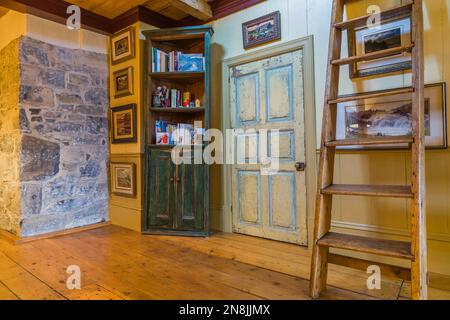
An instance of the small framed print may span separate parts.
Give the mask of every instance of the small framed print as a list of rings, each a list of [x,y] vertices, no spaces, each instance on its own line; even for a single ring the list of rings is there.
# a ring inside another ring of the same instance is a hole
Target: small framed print
[[[348,43],[349,55],[354,56],[360,56],[385,50],[411,46],[412,42],[411,33],[411,21],[410,17],[405,17],[397,20],[393,20],[383,23],[379,26],[370,28],[366,26],[348,31]],[[364,77],[412,69],[411,53],[400,53],[369,61],[362,61],[350,64],[350,77],[355,78]]]
[[[114,85],[114,97],[117,98],[128,96],[133,94],[133,67],[128,67],[128,68],[117,71],[113,73]]]
[[[132,143],[137,142],[137,125],[136,104],[130,104],[125,106],[115,107],[111,109],[111,116],[112,142],[113,144]]]
[[[133,26],[128,28],[115,34],[111,38],[111,61],[113,65],[121,63],[135,57],[135,36],[134,38],[135,30]]]
[[[399,95],[386,96],[375,98],[342,103],[339,103],[337,107],[337,127],[336,138],[339,140],[348,139],[367,138],[377,136],[403,136],[411,134],[412,120],[412,107],[410,94],[397,94]],[[446,149],[448,146],[447,138],[446,109],[446,83],[442,83],[427,84],[424,91],[425,99],[425,141],[427,149]],[[342,150],[366,150],[407,149],[408,145],[384,145],[382,146],[372,146],[368,147],[364,146],[338,147]]]
[[[264,16],[247,22],[242,25],[243,32],[243,36],[244,48],[247,49],[281,39],[281,15],[279,11],[277,11]]]
[[[118,196],[126,197],[130,197],[134,198],[136,195],[136,165],[133,163],[116,163],[112,162],[110,165],[111,175],[111,193],[112,193]]]

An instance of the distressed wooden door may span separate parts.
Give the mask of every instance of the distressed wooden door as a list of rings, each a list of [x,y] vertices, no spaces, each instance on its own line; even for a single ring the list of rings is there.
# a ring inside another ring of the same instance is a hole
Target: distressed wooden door
[[[300,167],[306,161],[305,144],[303,78],[303,50],[299,50],[276,56],[235,66],[230,69],[230,93],[231,123],[232,129],[237,129],[234,140],[235,163],[232,170],[233,226],[234,232],[303,245],[307,245],[306,181],[304,170],[297,171],[296,164]],[[261,170],[266,164],[265,159],[278,162],[278,170],[268,174]]]

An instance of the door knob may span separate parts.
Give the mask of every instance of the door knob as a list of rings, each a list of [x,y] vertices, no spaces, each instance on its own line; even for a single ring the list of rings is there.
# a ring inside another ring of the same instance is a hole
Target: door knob
[[[295,165],[296,170],[300,172],[301,172],[305,171],[306,167],[306,163],[302,162],[297,162]]]

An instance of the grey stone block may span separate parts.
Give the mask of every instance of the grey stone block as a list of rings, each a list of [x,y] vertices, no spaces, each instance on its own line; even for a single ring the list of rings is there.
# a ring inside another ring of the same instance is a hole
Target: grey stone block
[[[20,175],[21,181],[39,181],[55,175],[59,172],[60,152],[60,147],[58,144],[32,136],[26,135],[22,136],[21,157],[20,156],[21,166]]]

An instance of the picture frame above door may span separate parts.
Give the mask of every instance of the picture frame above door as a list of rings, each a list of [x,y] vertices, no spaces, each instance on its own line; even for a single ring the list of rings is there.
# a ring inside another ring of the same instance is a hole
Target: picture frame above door
[[[281,13],[278,11],[271,13],[253,20],[247,22],[242,25],[243,39],[243,45],[246,50],[281,39]]]

